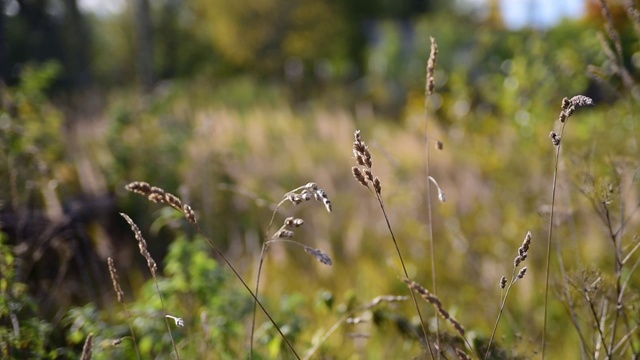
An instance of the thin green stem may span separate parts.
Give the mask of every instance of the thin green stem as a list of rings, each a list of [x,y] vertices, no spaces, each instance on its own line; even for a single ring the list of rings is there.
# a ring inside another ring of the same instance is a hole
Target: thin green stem
[[[546,344],[547,314],[548,312],[548,296],[550,272],[551,248],[551,244],[553,233],[554,212],[555,208],[555,201],[557,185],[558,168],[560,152],[561,151],[562,141],[556,146],[556,150],[552,188],[552,194],[550,216],[548,230],[546,258],[545,292],[544,299],[544,317],[542,339],[542,344],[541,357],[543,360],[545,356]],[[561,141],[565,129],[566,121],[561,124],[560,137]]]
[[[170,325],[168,320],[164,315],[168,315],[164,304],[163,298],[160,291],[156,276],[152,273],[156,289],[157,292],[161,302],[161,306],[163,310],[164,314],[163,315],[172,344],[173,347],[176,354],[177,359],[180,360],[179,352],[175,343],[174,337],[173,337]]]
[[[261,308],[270,321],[274,326],[280,335],[287,346],[298,360],[300,360],[300,358],[293,346],[286,337],[280,328],[270,314],[263,305],[258,299],[256,295],[249,287],[242,277],[237,271],[218,247],[205,235],[197,224],[193,224],[200,234],[202,234],[208,243],[214,250],[223,260],[232,271],[252,297],[257,305]]]
[[[388,218],[384,205],[383,201],[379,193],[375,192],[378,201],[382,211],[387,227],[389,231],[403,270],[403,272],[406,278],[410,278],[409,277],[401,252]],[[428,334],[424,324],[424,320],[422,315],[415,295],[413,291],[410,291],[418,316],[419,316],[421,328],[424,336],[424,341],[427,345],[430,355],[433,360],[434,357],[433,350],[430,342],[428,338]]]
[[[512,273],[507,289],[505,291],[504,295],[501,299],[501,302],[498,315],[496,321],[494,325],[484,358],[487,359],[490,353],[490,349],[495,336],[500,319],[505,307],[507,298],[511,288],[517,280],[516,276],[516,267],[514,267]]]

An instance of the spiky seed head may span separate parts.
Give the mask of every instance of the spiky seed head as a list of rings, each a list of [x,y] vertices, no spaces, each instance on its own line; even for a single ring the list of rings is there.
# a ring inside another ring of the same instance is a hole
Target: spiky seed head
[[[373,181],[373,186],[376,193],[381,194],[381,183],[378,177],[375,177]]]
[[[176,196],[170,193],[166,193],[165,196],[165,201],[171,206],[180,211],[182,211],[182,203],[180,199]]]
[[[191,224],[195,225],[198,223],[197,222],[194,210],[187,204],[183,204],[182,211],[185,217]]]
[[[518,279],[522,279],[525,276],[527,269],[526,265],[525,267],[524,267],[519,271],[518,276],[517,274]]]
[[[142,195],[146,196],[151,193],[151,188],[150,184],[146,182],[137,181],[127,184],[125,187],[126,190]]]
[[[363,171],[365,176],[368,181],[373,181],[374,177],[371,170],[366,168]]]
[[[367,184],[364,176],[361,171],[357,166],[353,166],[352,169],[352,173],[355,179],[361,184],[366,187],[367,187]]]

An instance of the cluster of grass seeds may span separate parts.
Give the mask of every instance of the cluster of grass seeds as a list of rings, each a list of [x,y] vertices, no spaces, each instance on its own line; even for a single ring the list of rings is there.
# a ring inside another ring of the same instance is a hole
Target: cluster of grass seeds
[[[163,204],[167,204],[178,211],[182,213],[186,220],[205,238],[207,242],[232,271],[254,300],[256,305],[260,307],[279,334],[296,359],[301,359],[291,343],[278,325],[242,277],[220,249],[203,233],[198,224],[196,219],[195,212],[189,205],[184,203],[176,196],[160,188],[145,182],[136,181],[128,184],[125,189],[146,197],[153,202]],[[166,311],[158,285],[156,277],[157,265],[147,250],[146,242],[142,236],[140,230],[130,217],[125,214],[121,214],[130,225],[138,242],[141,254],[147,261],[148,266],[156,285],[157,293],[161,301],[164,313],[163,318],[167,325],[168,333],[171,339],[177,358],[180,358],[171,330],[169,319],[173,320],[176,326],[180,327],[184,326],[184,321],[179,317],[173,316]],[[324,196],[318,195],[321,199],[325,201],[325,206],[330,207],[330,202],[323,191]],[[120,298],[121,291],[114,280],[114,288]]]
[[[300,227],[304,224],[304,219],[292,217],[287,217],[284,221],[283,225],[267,240],[263,244],[260,257],[256,279],[255,294],[259,295],[260,281],[265,257],[270,245],[276,243],[282,243],[291,244],[303,248],[305,252],[309,254],[322,263],[326,265],[331,266],[333,262],[328,254],[319,249],[315,249],[300,242],[293,240],[294,234],[293,229]],[[284,197],[277,205],[272,214],[271,219],[266,231],[269,238],[269,232],[273,224],[276,215],[280,207],[287,202],[297,205],[314,200],[323,203],[328,213],[332,212],[332,204],[325,190],[321,188],[314,182],[310,182],[285,193]],[[256,316],[256,308],[254,303],[250,336],[250,356],[253,357]]]

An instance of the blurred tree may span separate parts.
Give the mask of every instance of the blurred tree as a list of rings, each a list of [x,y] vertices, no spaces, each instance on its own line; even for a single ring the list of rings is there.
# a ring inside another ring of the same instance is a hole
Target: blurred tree
[[[143,92],[148,92],[152,89],[154,80],[153,61],[153,54],[152,29],[150,9],[148,0],[135,0],[134,5],[134,22],[136,30],[136,43],[137,65],[138,80]]]
[[[21,67],[28,63],[42,63],[48,60],[56,60],[63,68],[58,84],[68,89],[73,89],[87,87],[92,81],[90,61],[91,34],[89,24],[79,10],[77,0],[66,0],[59,2],[52,2],[44,0],[18,0],[10,2],[11,12],[3,21],[4,29],[4,41],[0,40],[6,49],[2,74],[4,80],[11,85],[15,85],[21,72]]]
[[[344,35],[347,30],[345,14],[334,0],[324,0],[309,2],[298,0],[277,0],[273,1],[259,0],[249,2],[224,0],[215,0],[211,1],[195,0],[196,15],[206,35],[221,53],[227,62],[239,69],[249,70],[264,74],[280,73],[286,58],[297,57],[306,62],[313,61],[319,58],[344,58],[348,49],[348,44]]]

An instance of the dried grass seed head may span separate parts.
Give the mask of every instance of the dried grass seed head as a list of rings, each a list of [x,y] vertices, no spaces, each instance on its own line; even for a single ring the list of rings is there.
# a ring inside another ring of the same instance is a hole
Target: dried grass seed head
[[[125,187],[125,189],[132,192],[145,196],[148,196],[151,192],[151,188],[150,184],[146,182],[137,181],[129,183]]]
[[[123,302],[123,292],[119,283],[119,279],[117,273],[113,259],[109,256],[107,260],[108,264],[109,271],[112,281],[112,285],[116,293],[118,302],[122,304]]]
[[[579,107],[594,105],[594,103],[592,99],[586,96],[582,95],[576,95],[569,100],[572,106]]]
[[[527,269],[526,265],[525,267],[524,267],[519,271],[518,276],[517,274],[518,279],[522,279],[525,276]]]
[[[363,174],[360,169],[356,166],[353,166],[352,169],[352,173],[355,179],[361,184],[366,187],[368,187],[367,183]]]
[[[426,83],[427,89],[427,95],[432,95],[435,87],[434,75],[435,71],[435,67],[437,62],[438,47],[434,37],[430,37],[431,45],[430,55],[428,60],[427,67],[427,79]]]
[[[157,269],[156,263],[151,256],[147,249],[147,244],[140,231],[138,227],[128,215],[124,213],[119,213],[129,224],[138,242],[139,248],[141,254],[147,261],[148,267],[151,272],[153,277],[155,278]]]
[[[274,234],[272,238],[275,239],[279,239],[277,238],[284,239],[289,239],[293,237],[294,236],[294,232],[286,229],[280,229]]]
[[[500,288],[503,289],[505,288],[507,282],[507,278],[504,276],[502,276],[500,280]]]
[[[551,138],[553,146],[559,146],[561,141],[561,138],[558,134],[553,131],[551,131],[549,137]],[[563,122],[565,121],[561,119],[560,121]],[[566,119],[566,115],[565,118],[563,119]],[[564,115],[564,113],[561,114]]]
[[[191,224],[196,225],[197,223],[195,213],[191,207],[187,204],[183,204],[182,211],[185,217]]]
[[[306,252],[310,254],[315,257],[318,261],[326,265],[330,266],[332,265],[332,261],[328,254],[325,253],[319,249],[316,249],[306,246],[304,248]]]
[[[166,193],[165,196],[165,201],[171,206],[179,211],[182,211],[183,205],[181,200],[176,196],[170,193]]]
[[[381,194],[381,183],[378,177],[375,177],[373,181],[373,186],[376,193]]]

